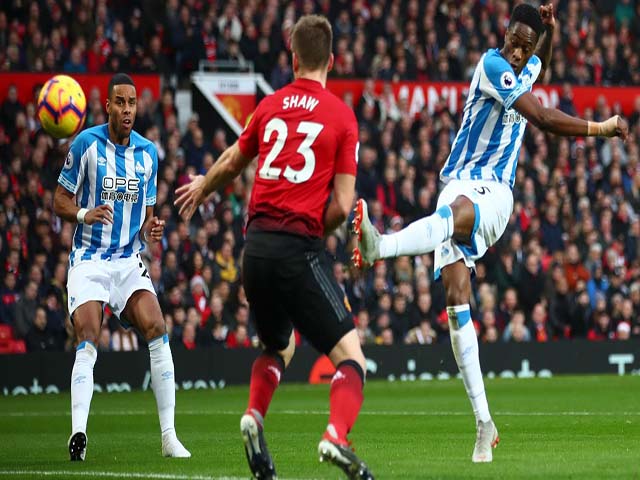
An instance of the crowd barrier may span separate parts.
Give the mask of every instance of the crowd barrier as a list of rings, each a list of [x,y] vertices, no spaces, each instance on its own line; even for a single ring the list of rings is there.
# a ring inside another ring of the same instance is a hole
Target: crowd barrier
[[[640,375],[640,341],[614,342],[593,342],[575,340],[570,342],[480,345],[480,357],[483,370],[487,377],[516,378],[550,377],[559,374],[597,374]],[[436,381],[457,375],[458,371],[449,344],[424,346],[376,346],[366,347],[368,378],[392,381]],[[214,348],[189,351],[177,349],[173,352],[176,370],[176,386],[178,390],[223,388],[229,385],[247,384],[252,364],[259,351],[255,349],[232,349]],[[69,390],[70,375],[74,359],[74,353],[56,352],[0,356],[0,394],[5,396],[56,393]],[[147,350],[135,352],[100,352],[95,369],[95,390],[105,392],[123,392],[135,390],[146,390],[150,388],[149,357]],[[319,355],[310,347],[300,347],[283,377],[283,382],[301,382],[320,383],[329,381],[334,371],[327,358]]]

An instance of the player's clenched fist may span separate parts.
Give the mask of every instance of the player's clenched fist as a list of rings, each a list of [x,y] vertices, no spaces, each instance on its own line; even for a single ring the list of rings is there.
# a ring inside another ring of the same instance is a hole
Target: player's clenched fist
[[[588,133],[590,136],[619,137],[625,142],[627,138],[629,129],[627,122],[623,118],[618,115],[615,115],[602,122],[588,122]]]
[[[547,5],[542,5],[539,7],[539,11],[542,18],[543,24],[554,29],[555,27],[554,6],[551,2]]]
[[[165,224],[165,220],[160,220],[157,216],[153,216],[149,221],[143,232],[144,239],[148,242],[156,242],[162,240]]]
[[[113,210],[112,205],[104,204],[92,209],[87,211],[84,217],[84,223],[90,225],[98,222],[106,225],[109,224],[113,224]]]

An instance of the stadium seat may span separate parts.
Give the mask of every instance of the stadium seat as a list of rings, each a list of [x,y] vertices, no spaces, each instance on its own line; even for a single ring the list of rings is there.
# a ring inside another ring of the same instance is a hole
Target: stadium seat
[[[8,341],[13,340],[13,331],[12,326],[4,324],[0,324],[0,342],[4,342]]]
[[[12,353],[13,333],[12,327],[10,325],[0,324],[0,354],[5,354]]]
[[[13,340],[11,343],[11,353],[18,354],[22,354],[27,353],[27,349],[24,340]]]

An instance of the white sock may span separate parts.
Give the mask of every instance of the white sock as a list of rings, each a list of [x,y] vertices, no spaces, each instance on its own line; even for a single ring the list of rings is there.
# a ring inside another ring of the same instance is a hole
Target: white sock
[[[412,223],[400,231],[396,233],[388,235],[382,235],[379,247],[380,258],[386,258],[407,255],[420,255],[434,251],[438,245],[451,238],[454,232],[454,227],[452,210],[448,205],[444,205],[431,215],[420,219]]]
[[[71,377],[71,397],[72,433],[82,432],[86,433],[86,429],[94,385],[93,372],[94,367],[97,357],[97,351],[92,342],[84,341],[78,345]]]
[[[480,365],[478,343],[475,328],[471,319],[469,304],[447,307],[450,330],[450,335],[453,352],[460,371],[462,375],[466,391],[471,402],[476,419],[485,422],[491,420]]]
[[[174,432],[175,392],[174,366],[167,334],[149,341],[150,363],[152,388],[156,399],[161,431],[163,435]]]

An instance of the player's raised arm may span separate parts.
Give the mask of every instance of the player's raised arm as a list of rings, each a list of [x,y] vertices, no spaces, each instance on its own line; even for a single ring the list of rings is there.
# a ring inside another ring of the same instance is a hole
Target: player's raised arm
[[[539,9],[545,29],[538,42],[535,53],[541,60],[541,70],[538,76],[538,80],[544,81],[545,74],[550,64],[552,56],[552,45],[556,22],[554,14],[554,7],[552,3],[545,5],[541,5]]]
[[[512,106],[529,121],[542,130],[558,135],[567,136],[593,136],[612,137],[617,136],[626,141],[628,133],[628,123],[618,115],[616,115],[602,122],[592,122],[582,119],[570,116],[557,109],[543,107],[535,96],[532,93],[528,92],[521,95]]]
[[[245,156],[240,149],[237,141],[226,149],[205,175],[190,176],[190,183],[183,185],[176,190],[177,197],[173,205],[180,207],[179,214],[188,222],[195,211],[208,195],[219,188],[225,185],[238,175],[250,162],[253,159]]]

